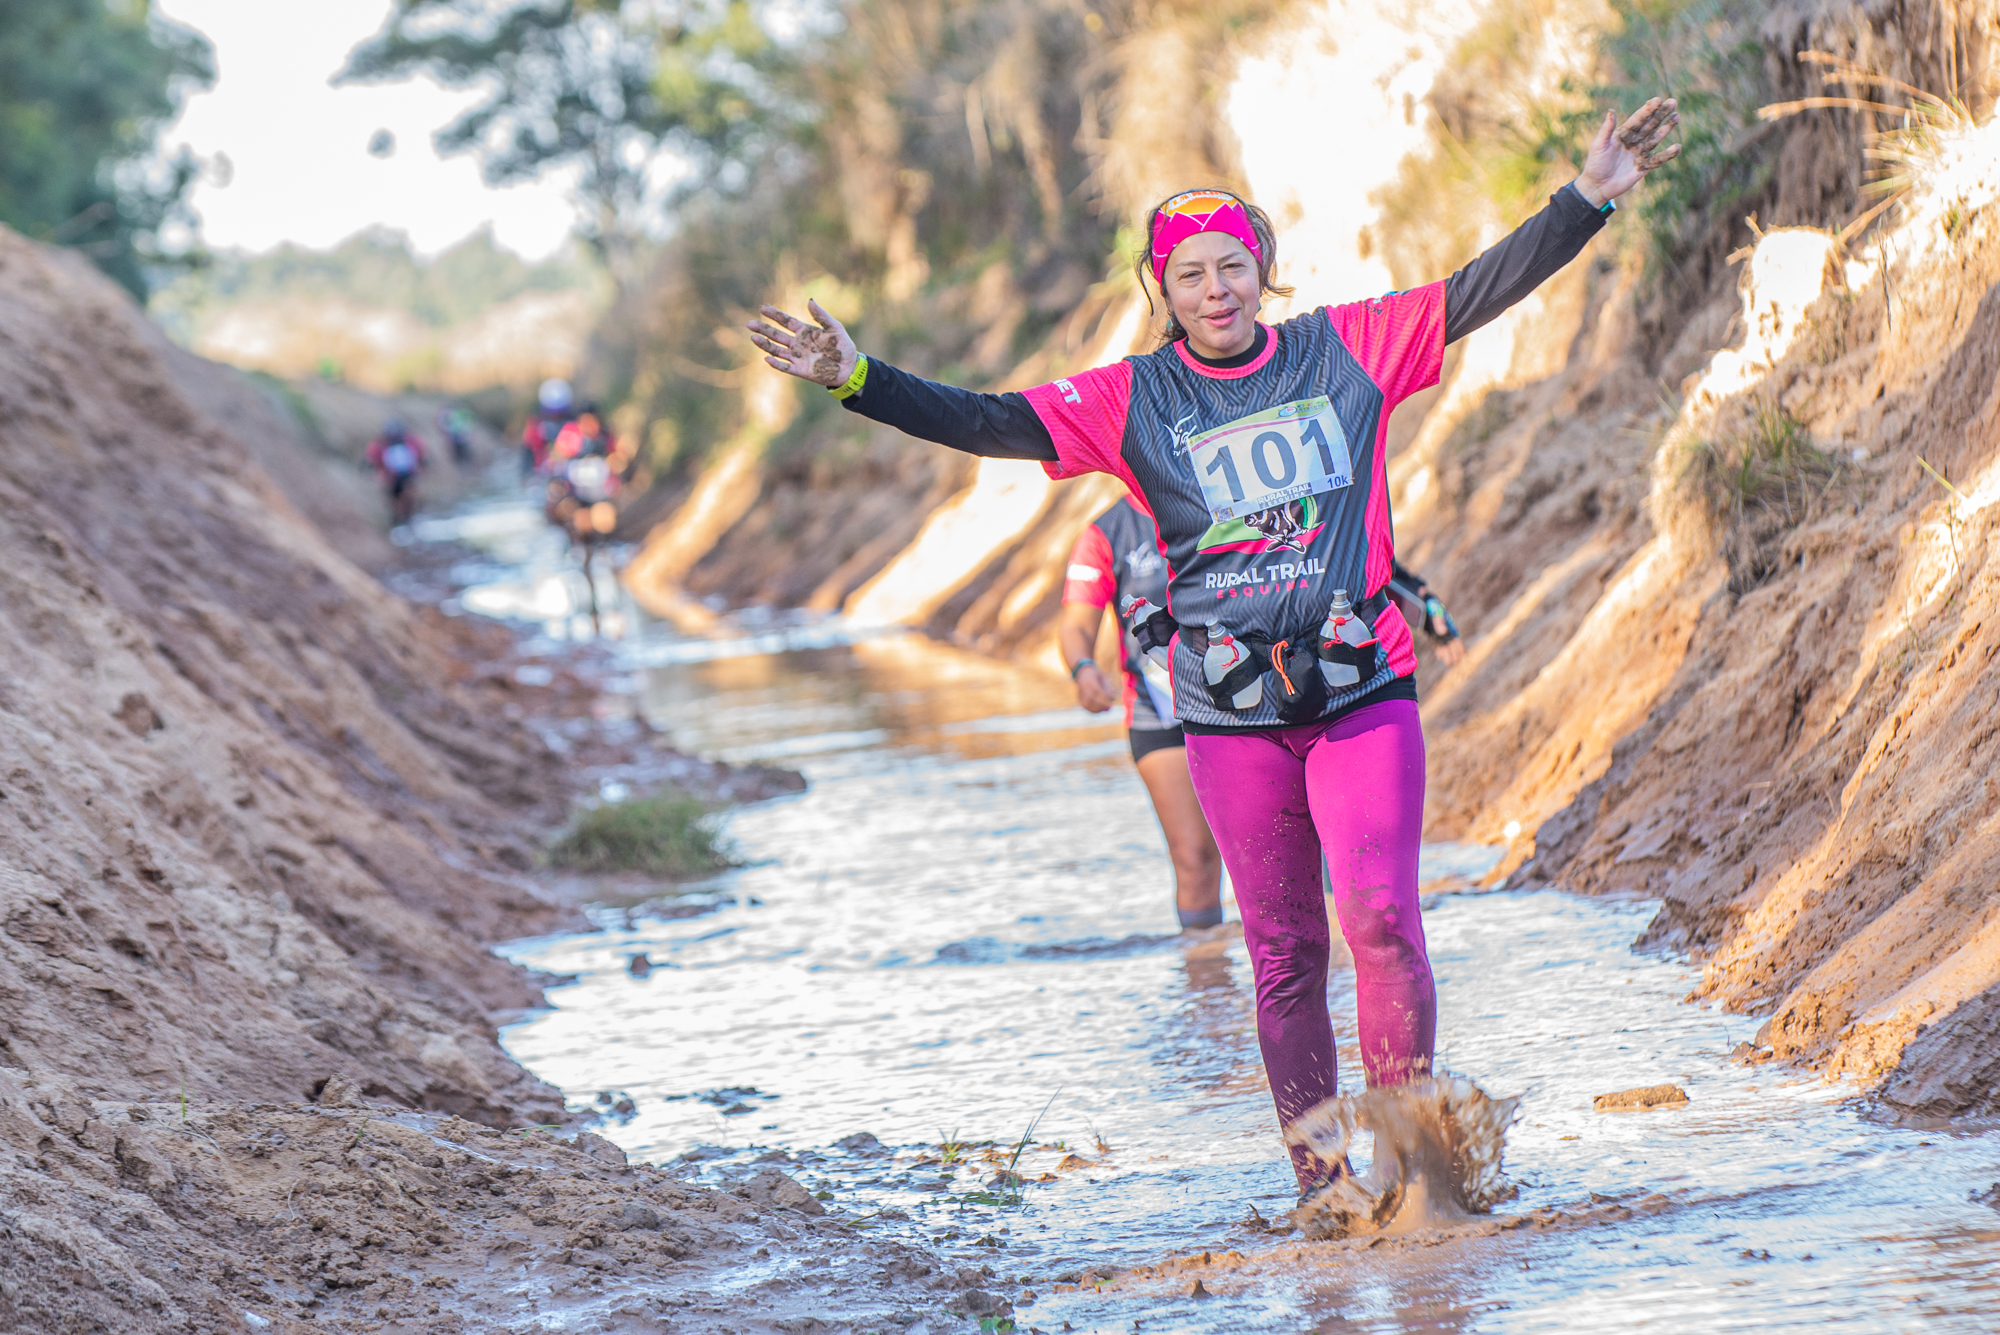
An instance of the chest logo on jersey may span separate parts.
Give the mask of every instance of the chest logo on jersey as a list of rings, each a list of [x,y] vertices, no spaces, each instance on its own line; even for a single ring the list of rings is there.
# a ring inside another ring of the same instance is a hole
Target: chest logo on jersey
[[[1198,550],[1258,553],[1285,550],[1304,552],[1325,524],[1325,508],[1320,499],[1325,493],[1352,485],[1352,460],[1342,428],[1327,396],[1281,404],[1189,438],[1189,455],[1213,522],[1198,542]]]
[[[1344,432],[1327,396],[1273,406],[1189,438],[1189,455],[1214,525],[1240,521],[1286,546],[1293,534],[1294,503],[1352,485],[1352,460]]]

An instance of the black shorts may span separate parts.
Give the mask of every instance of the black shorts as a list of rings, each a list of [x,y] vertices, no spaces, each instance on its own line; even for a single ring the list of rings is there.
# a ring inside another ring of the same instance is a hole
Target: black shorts
[[[1161,750],[1186,746],[1182,727],[1176,726],[1168,729],[1135,729],[1128,732],[1132,757],[1135,764],[1148,755]]]

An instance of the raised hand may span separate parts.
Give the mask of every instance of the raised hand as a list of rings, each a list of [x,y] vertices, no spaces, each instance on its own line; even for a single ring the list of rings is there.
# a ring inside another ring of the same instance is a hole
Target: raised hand
[[[754,343],[766,356],[766,361],[772,368],[832,388],[841,386],[854,372],[860,354],[841,323],[809,298],[808,309],[819,328],[814,328],[792,315],[768,305],[760,306],[762,318],[746,325]]]
[[[1661,148],[1680,121],[1676,99],[1655,97],[1647,102],[1620,125],[1614,112],[1607,112],[1588,149],[1583,170],[1576,183],[1580,193],[1597,207],[1628,192],[1649,172],[1678,157],[1682,147],[1677,143]]]

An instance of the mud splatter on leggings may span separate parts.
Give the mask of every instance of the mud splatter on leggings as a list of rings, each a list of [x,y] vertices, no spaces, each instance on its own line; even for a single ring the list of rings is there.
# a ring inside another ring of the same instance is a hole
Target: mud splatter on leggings
[[[1336,1054],[1326,995],[1330,940],[1320,868],[1323,847],[1340,927],[1355,961],[1359,1042],[1370,1086],[1397,1084],[1429,1071],[1435,1043],[1436,1001],[1416,890],[1425,778],[1425,753],[1417,705],[1400,699],[1367,706],[1328,723],[1229,735],[1187,735],[1187,754],[1194,786],[1230,874],[1254,971],[1259,1040],[1281,1125],[1336,1092]],[[1293,1163],[1303,1186],[1327,1171],[1305,1149],[1293,1148]]]

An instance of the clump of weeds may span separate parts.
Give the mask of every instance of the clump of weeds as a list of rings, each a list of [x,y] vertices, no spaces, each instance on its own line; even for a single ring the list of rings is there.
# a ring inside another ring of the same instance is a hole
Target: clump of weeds
[[[1685,445],[1680,476],[1682,495],[1714,518],[1731,572],[1730,588],[1739,596],[1777,574],[1779,550],[1785,534],[1813,517],[1841,474],[1839,459],[1816,446],[1806,425],[1772,397],[1755,400],[1736,423],[1693,438]]]
[[[715,828],[715,808],[687,793],[671,790],[644,797],[585,808],[548,849],[552,866],[587,873],[641,872],[678,880],[697,877],[737,864],[734,855]]]
[[[1016,1141],[1008,1147],[990,1147],[984,1157],[997,1166],[992,1190],[970,1194],[962,1199],[968,1203],[1002,1206],[1017,1206],[1022,1203],[1025,1179],[1019,1170],[1019,1163],[1023,1154],[1034,1140],[1034,1134],[1061,1091],[1060,1087],[1030,1121]]]

